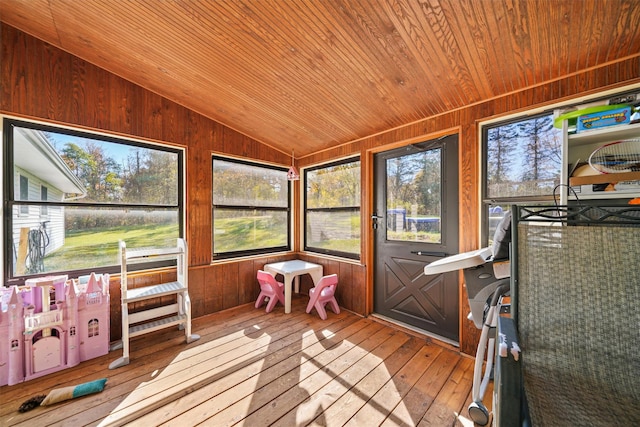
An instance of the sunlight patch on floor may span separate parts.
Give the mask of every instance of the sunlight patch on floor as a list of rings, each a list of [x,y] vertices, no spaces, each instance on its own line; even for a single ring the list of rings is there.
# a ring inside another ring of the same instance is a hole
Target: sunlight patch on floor
[[[326,329],[323,329],[320,333],[324,338],[328,338],[334,335],[335,335],[335,333]]]
[[[474,422],[462,414],[456,413],[456,418],[458,422],[457,425],[459,425],[463,427],[474,427]]]
[[[208,342],[198,344],[180,351],[166,366],[153,370],[150,375],[151,380],[140,382],[98,426],[104,427],[126,423],[178,399],[183,396],[213,383],[237,370],[239,366],[243,367],[264,360],[260,350],[248,354],[241,358],[231,359],[230,350],[242,345],[261,340],[265,340],[263,352],[267,351],[268,339],[260,333],[252,334],[261,330],[257,325],[245,329]],[[249,381],[257,381],[260,376],[256,376]],[[184,376],[185,369],[189,374],[188,378]]]

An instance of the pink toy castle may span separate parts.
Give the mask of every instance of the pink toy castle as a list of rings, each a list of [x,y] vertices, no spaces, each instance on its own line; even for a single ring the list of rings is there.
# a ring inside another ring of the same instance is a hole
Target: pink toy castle
[[[83,361],[108,353],[109,349],[110,312],[109,293],[109,274],[98,275],[92,274],[75,280],[67,280],[67,276],[51,276],[27,280],[24,287],[0,287],[0,385],[13,385],[76,365]]]

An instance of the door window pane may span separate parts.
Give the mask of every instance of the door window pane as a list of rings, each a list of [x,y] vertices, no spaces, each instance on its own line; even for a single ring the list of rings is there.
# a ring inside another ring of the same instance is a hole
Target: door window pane
[[[421,241],[429,243],[441,243],[441,191],[442,157],[441,148],[416,153],[397,157],[386,160],[387,183],[386,206],[386,227],[388,240],[403,241]]]

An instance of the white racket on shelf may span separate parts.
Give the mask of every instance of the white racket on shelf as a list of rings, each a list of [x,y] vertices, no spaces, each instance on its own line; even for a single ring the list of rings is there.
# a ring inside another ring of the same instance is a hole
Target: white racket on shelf
[[[588,160],[590,166],[601,174],[640,171],[640,137],[631,139],[607,143],[599,147],[592,152]]]

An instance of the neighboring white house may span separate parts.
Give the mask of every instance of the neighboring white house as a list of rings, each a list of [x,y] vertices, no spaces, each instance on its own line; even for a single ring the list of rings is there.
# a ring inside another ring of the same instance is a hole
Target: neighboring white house
[[[73,199],[86,196],[86,192],[81,182],[72,172],[45,137],[42,131],[32,129],[16,128],[14,134],[14,200],[19,201],[63,201],[67,195],[73,195]],[[33,249],[29,247],[28,237],[31,230],[43,230],[47,243],[43,248],[45,255],[64,245],[65,233],[64,206],[38,206],[18,205],[13,208],[14,267],[19,275],[25,267],[25,260]]]

